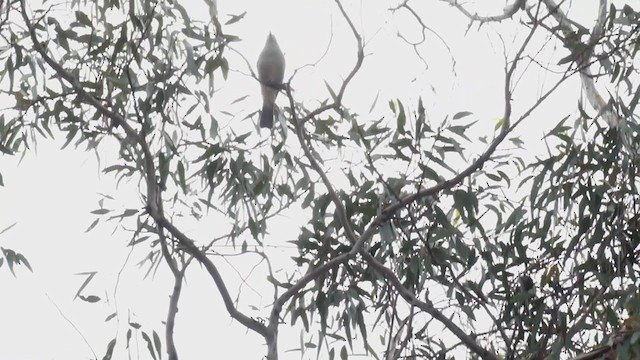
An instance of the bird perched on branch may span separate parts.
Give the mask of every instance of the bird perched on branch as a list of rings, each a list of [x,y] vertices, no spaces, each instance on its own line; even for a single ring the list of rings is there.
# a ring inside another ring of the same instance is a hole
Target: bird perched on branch
[[[284,56],[274,36],[269,32],[264,48],[259,56],[257,64],[258,78],[261,83],[261,89],[263,100],[263,105],[260,120],[260,127],[265,128],[272,128],[274,115],[275,101],[279,91],[283,87],[282,83],[284,78],[285,62]]]

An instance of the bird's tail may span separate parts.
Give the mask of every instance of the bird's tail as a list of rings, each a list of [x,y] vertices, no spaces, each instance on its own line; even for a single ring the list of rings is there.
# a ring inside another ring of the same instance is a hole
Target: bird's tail
[[[270,102],[265,100],[263,104],[262,110],[260,118],[260,127],[263,128],[269,128],[271,129],[273,127],[274,109],[273,103]]]

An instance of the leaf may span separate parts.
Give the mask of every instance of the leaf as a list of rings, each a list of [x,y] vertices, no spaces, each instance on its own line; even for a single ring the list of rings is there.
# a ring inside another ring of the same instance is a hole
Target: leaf
[[[239,21],[242,19],[243,19],[247,12],[246,11],[241,14],[237,15],[231,15],[231,17],[226,23],[225,21],[225,25],[230,25]]]
[[[131,173],[135,172],[136,170],[134,167],[126,165],[111,165],[113,166],[106,167],[106,168],[102,170],[104,174],[115,171],[118,172],[126,170],[128,170],[130,174]]]
[[[400,101],[397,101],[398,105],[397,125],[397,129],[398,133],[403,134],[405,133],[406,117],[404,107]]]
[[[88,296],[78,295],[79,298],[84,301],[91,303],[95,303],[101,300],[100,297],[93,295]]]
[[[234,100],[229,104],[232,105],[239,102],[244,100],[250,96],[248,95],[244,95],[246,96],[242,96]]]
[[[194,160],[194,164],[201,161],[207,159],[213,155],[216,154],[220,153],[222,149],[221,150],[220,145],[216,144],[214,144],[209,147],[201,156]]]
[[[0,145],[0,152],[9,155],[13,155],[13,151],[10,149],[1,144]]]
[[[187,192],[187,187],[185,177],[185,170],[182,161],[179,161],[177,166],[178,174],[178,181],[181,188],[186,195]]]
[[[7,264],[14,277],[15,273],[13,268],[14,264],[14,261],[15,253],[13,250],[9,249],[5,249],[1,247],[0,246],[0,250],[2,250],[3,255],[7,262]]]
[[[474,114],[471,112],[467,111],[463,111],[455,114],[452,119],[453,120],[461,119],[462,118]]]
[[[370,114],[373,111],[378,100],[380,93],[379,89],[370,107],[369,112]]]
[[[356,321],[359,327],[361,333],[363,337],[363,340],[366,344],[367,340],[367,329],[365,323],[364,315],[365,313],[366,307],[362,301],[360,301],[357,306],[355,315],[356,317]]]
[[[105,209],[99,209],[89,212],[92,214],[99,215],[103,215],[108,213],[112,211],[113,210]]]
[[[76,125],[72,125],[68,127],[68,129],[66,139],[66,141],[61,148],[61,149],[65,149],[71,142],[74,138],[78,130],[78,128]]]
[[[335,100],[336,102],[337,96],[329,84],[325,81],[325,85],[331,96],[334,102]]]
[[[218,134],[218,123],[212,115],[211,117],[211,121],[210,125],[209,134],[210,138],[214,139],[217,138]]]
[[[154,360],[158,359],[157,358],[153,347],[153,344],[149,336],[143,330],[142,335],[142,336],[147,345],[149,352]]]
[[[80,296],[81,293],[85,287],[86,287],[96,274],[98,272],[85,272],[81,273],[77,273],[76,275],[88,275],[87,277],[79,289],[74,297],[74,299]]]
[[[229,70],[229,66],[228,62],[226,58],[222,58],[221,61],[220,66],[222,71],[223,77],[226,81],[228,74]]]
[[[28,268],[32,273],[33,271],[29,263],[25,257],[21,254],[20,253],[16,253],[15,258],[16,263],[21,264],[22,264]]]
[[[159,336],[155,330],[153,332],[153,338],[156,350],[159,355],[160,357],[162,353],[162,344]]]
[[[107,348],[105,355],[104,355],[102,360],[110,360],[112,357],[113,352],[116,342],[116,338],[115,338],[111,340],[108,345]]]
[[[67,34],[61,29],[60,25],[57,25],[56,32],[57,30],[57,35],[58,35],[56,39],[58,43],[62,48],[68,52],[70,51],[70,46],[69,46]]]
[[[76,11],[75,13],[77,21],[81,24],[89,27],[93,27],[92,24],[92,22],[86,14],[80,11]]]
[[[98,218],[96,218],[92,223],[85,231],[85,233],[87,233],[93,229],[98,224],[100,219]]]
[[[348,354],[347,349],[345,345],[343,345],[341,349],[340,354],[341,360],[348,360]]]
[[[113,216],[109,219],[119,218],[123,218],[132,216],[138,213],[140,211],[137,209],[126,209],[121,215]]]

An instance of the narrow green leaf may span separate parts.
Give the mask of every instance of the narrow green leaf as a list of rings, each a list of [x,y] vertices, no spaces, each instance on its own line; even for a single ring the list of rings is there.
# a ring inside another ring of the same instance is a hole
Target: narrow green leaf
[[[147,350],[148,348],[149,352],[154,360],[158,360],[157,359],[153,346],[153,344],[150,338],[147,333],[143,331],[142,334],[142,336],[147,345]]]
[[[463,111],[455,114],[452,119],[453,120],[461,119],[462,118],[474,114],[471,112],[467,111]]]
[[[405,133],[406,117],[406,116],[403,104],[399,101],[398,102],[398,108],[397,125],[397,129],[398,133],[403,134]]]
[[[91,211],[91,214],[99,215],[103,215],[108,213],[112,211],[113,210],[105,209],[96,209],[98,210]]]
[[[92,27],[92,23],[88,16],[84,13],[80,11],[76,11],[75,13],[77,21],[81,24],[90,27]]]
[[[110,360],[112,357],[113,351],[115,347],[116,341],[116,337],[109,342],[105,355],[104,355],[102,360]]]
[[[247,12],[246,11],[238,15],[231,15],[231,17],[226,23],[225,21],[225,25],[230,25],[239,21],[242,19],[243,19]]]
[[[85,231],[85,233],[87,233],[93,229],[98,224],[100,219],[98,218],[97,217]]]
[[[30,264],[26,258],[21,254],[20,253],[16,253],[15,258],[15,260],[17,264],[26,266],[31,272],[33,272],[32,268]]]
[[[161,358],[162,350],[162,344],[159,336],[155,330],[153,332],[153,338],[155,347],[158,354]]]
[[[179,161],[177,166],[178,170],[178,178],[179,184],[185,194],[187,193],[187,189],[185,177],[185,170],[182,161]]]
[[[115,312],[111,314],[105,318],[105,322],[107,322],[114,318],[117,314],[117,312]]]
[[[336,102],[337,97],[336,93],[333,90],[329,84],[325,81],[325,85],[331,96],[334,102],[335,100]]]

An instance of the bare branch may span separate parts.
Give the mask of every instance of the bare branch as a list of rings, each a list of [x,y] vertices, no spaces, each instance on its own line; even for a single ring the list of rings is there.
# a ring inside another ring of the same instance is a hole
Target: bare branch
[[[349,26],[357,42],[357,60],[354,66],[343,82],[336,97],[332,103],[319,107],[300,119],[301,126],[302,125],[316,116],[328,110],[335,109],[337,112],[342,105],[342,98],[343,98],[349,83],[355,76],[361,67],[364,60],[364,51],[362,39],[350,18],[346,13],[342,5],[339,0],[335,0],[336,3]],[[293,108],[292,106],[292,112],[294,112]]]
[[[236,308],[224,281],[221,276],[217,268],[209,258],[197,247],[193,241],[178,229],[170,222],[164,218],[155,219],[158,224],[169,231],[180,243],[184,247],[185,251],[191,255],[203,265],[214,281],[219,292],[223,299],[225,306],[231,317],[235,319],[245,326],[261,335],[269,342],[273,335],[263,324],[247,316],[238,310]]]
[[[160,242],[163,258],[164,258],[174,277],[174,284],[172,294],[170,297],[169,309],[168,311],[165,332],[165,336],[167,344],[167,352],[170,360],[177,360],[178,357],[173,335],[175,324],[175,320],[178,310],[178,303],[181,291],[186,266],[181,270],[178,269],[176,263],[169,252],[166,237],[163,229],[161,226],[157,226],[158,234],[160,238]]]
[[[463,14],[471,20],[474,21],[478,21],[482,23],[489,22],[499,22],[510,18],[519,10],[525,8],[526,4],[526,0],[516,0],[511,4],[505,7],[502,14],[495,15],[491,16],[485,16],[477,14],[478,13],[473,14],[466,9],[458,0],[441,0],[456,8]]]
[[[412,47],[415,53],[421,60],[426,67],[429,67],[427,62],[420,53],[418,49],[418,45],[422,44],[426,41],[426,37],[425,32],[427,31],[437,37],[447,50],[450,59],[452,63],[452,70],[455,75],[456,61],[453,55],[451,49],[445,40],[434,30],[430,27],[425,24],[425,23],[416,11],[408,4],[408,0],[395,7],[390,10],[394,12],[402,8],[406,9],[422,28],[421,35],[422,38],[419,41],[413,42],[410,41],[398,31],[397,36]]]

